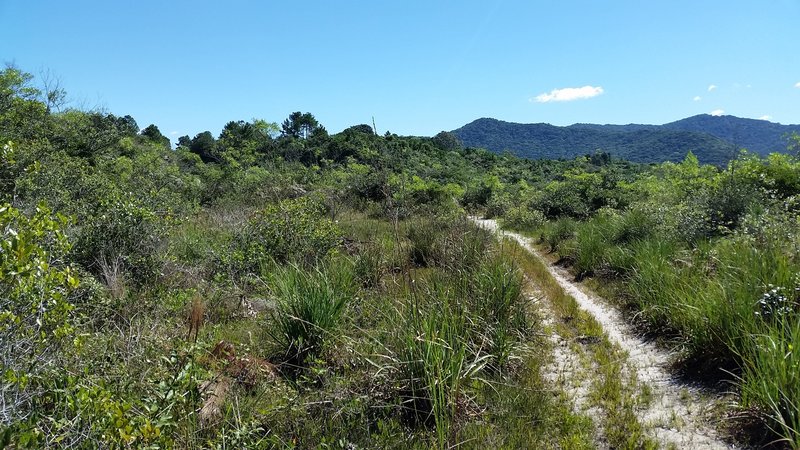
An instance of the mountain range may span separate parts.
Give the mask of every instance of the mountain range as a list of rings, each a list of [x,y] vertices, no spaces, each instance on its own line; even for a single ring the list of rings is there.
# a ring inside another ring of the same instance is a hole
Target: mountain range
[[[570,159],[578,156],[602,151],[627,160],[644,163],[682,160],[690,150],[703,163],[724,165],[743,149],[762,155],[774,152],[787,152],[787,136],[794,132],[800,133],[800,125],[783,125],[763,120],[748,119],[731,116],[715,116],[701,114],[662,125],[631,124],[623,125],[575,124],[562,127],[544,123],[528,124],[511,123],[489,118],[478,119],[451,132],[458,137],[465,147],[483,148],[498,153],[508,151],[518,156],[535,159]]]

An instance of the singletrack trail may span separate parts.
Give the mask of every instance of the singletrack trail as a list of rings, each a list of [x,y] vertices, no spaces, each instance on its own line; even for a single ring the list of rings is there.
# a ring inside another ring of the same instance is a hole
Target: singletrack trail
[[[543,261],[549,272],[566,293],[575,299],[580,308],[589,313],[602,327],[611,343],[619,346],[627,356],[625,363],[626,369],[633,372],[640,383],[648,386],[651,391],[651,400],[643,407],[637,409],[638,420],[645,427],[647,434],[663,448],[696,449],[723,449],[736,448],[721,440],[717,432],[708,422],[709,413],[723,401],[710,395],[703,397],[698,389],[678,383],[670,369],[671,355],[650,342],[645,341],[636,335],[618,310],[608,305],[603,299],[572,281],[568,272],[547,262],[529,242],[528,238],[513,232],[501,230],[496,221],[485,219],[472,219],[480,226],[514,240],[533,255]],[[559,378],[564,379],[572,376],[581,381],[577,384],[572,382],[574,389],[591,382],[582,378],[596,376],[595,371],[577,368],[572,374],[567,373],[575,366],[575,357],[568,354],[567,346],[561,345],[554,352],[554,365],[559,373]],[[585,401],[585,394],[576,393],[574,397],[579,409]],[[602,427],[603,417],[593,417]],[[587,413],[591,415],[600,415],[590,408]]]

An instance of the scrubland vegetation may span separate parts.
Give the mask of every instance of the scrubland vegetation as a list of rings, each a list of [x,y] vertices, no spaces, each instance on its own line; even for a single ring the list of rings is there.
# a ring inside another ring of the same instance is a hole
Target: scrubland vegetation
[[[601,279],[648,330],[681,349],[683,360],[703,362],[702,376],[736,381],[742,407],[794,447],[800,447],[800,385],[796,347],[800,345],[798,223],[800,164],[794,156],[776,154],[765,158],[744,154],[723,168],[701,165],[690,155],[680,164],[638,165],[597,154],[566,161],[533,161],[461,147],[447,132],[430,138],[377,135],[368,125],[356,125],[332,136],[308,113],[294,113],[280,125],[260,120],[228,122],[216,139],[210,132],[180,138],[175,149],[153,124],[141,130],[132,117],[60,108],[63,91],[39,91],[29,75],[10,67],[0,73],[0,222],[3,234],[0,246],[0,443],[19,448],[452,448],[592,448],[592,420],[575,412],[541,375],[550,354],[525,274],[532,275],[514,252],[466,219],[469,213],[501,218],[507,227],[526,230],[573,269],[576,277]]]
[[[745,153],[722,169],[701,165],[690,155],[680,164],[665,163],[651,168],[631,183],[620,183],[614,191],[625,207],[592,207],[590,195],[579,199],[573,210],[592,211],[588,214],[552,214],[539,192],[513,202],[526,204],[524,217],[512,210],[506,214],[506,225],[530,231],[548,252],[555,252],[564,264],[570,266],[577,278],[594,277],[608,294],[631,312],[647,331],[664,339],[667,345],[679,349],[687,367],[708,380],[733,380],[740,390],[742,407],[764,419],[769,427],[793,447],[800,446],[800,410],[798,404],[797,340],[800,261],[798,251],[798,204],[800,164],[795,157],[776,153],[763,159]]]

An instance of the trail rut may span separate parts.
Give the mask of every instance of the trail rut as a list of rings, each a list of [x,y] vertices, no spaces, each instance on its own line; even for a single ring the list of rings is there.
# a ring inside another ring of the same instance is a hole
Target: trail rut
[[[715,429],[708,424],[707,415],[721,400],[702,396],[698,389],[678,383],[669,370],[671,356],[652,343],[644,341],[635,334],[619,312],[593,293],[584,290],[571,281],[568,273],[547,263],[522,235],[502,230],[494,220],[474,219],[479,226],[512,238],[533,255],[544,262],[552,276],[565,291],[576,300],[580,308],[592,315],[597,322],[601,324],[611,343],[616,344],[626,352],[628,370],[635,371],[639,381],[652,387],[652,400],[645,409],[639,411],[639,421],[647,427],[650,435],[665,447],[696,449],[722,449],[737,448],[722,441]],[[556,364],[563,368],[569,368],[572,364]],[[563,358],[562,353],[556,352],[554,358]],[[576,372],[575,376],[585,375]]]

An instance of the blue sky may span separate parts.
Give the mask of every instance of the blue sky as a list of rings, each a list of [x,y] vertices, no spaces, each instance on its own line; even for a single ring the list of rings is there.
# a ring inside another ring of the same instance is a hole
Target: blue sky
[[[800,124],[800,0],[546,1],[316,1],[294,2],[252,1],[82,1],[0,0],[0,62],[10,62],[35,76],[46,70],[59,78],[77,107],[103,109],[118,115],[132,114],[142,128],[153,122],[171,139],[208,130],[217,135],[227,121],[259,118],[279,123],[293,111],[310,111],[332,133],[351,125],[376,122],[379,133],[430,135],[459,127],[482,116],[523,123],[664,123],[701,113],[726,114]]]

